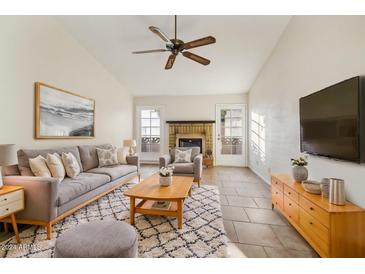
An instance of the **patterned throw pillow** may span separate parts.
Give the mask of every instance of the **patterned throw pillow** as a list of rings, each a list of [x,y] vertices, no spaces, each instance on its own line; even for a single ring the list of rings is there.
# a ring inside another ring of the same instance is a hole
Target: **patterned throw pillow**
[[[104,149],[96,148],[99,162],[99,167],[109,166],[113,165],[117,165],[118,163],[117,149],[118,148],[114,147],[110,149]]]
[[[175,159],[174,163],[190,163],[191,161],[191,157],[192,149],[188,149],[184,151],[177,149],[175,149]]]
[[[61,180],[63,180],[66,174],[64,166],[62,160],[61,156],[57,153],[52,153],[54,154],[47,154],[46,163],[52,175],[52,177],[57,178],[58,178]]]
[[[42,156],[40,155],[35,158],[31,159],[29,159],[29,163],[31,170],[34,174],[35,176],[40,177],[51,177],[51,174],[46,164],[46,159]]]
[[[62,153],[62,159],[66,172],[67,176],[74,178],[79,174],[81,170],[79,165],[77,161],[75,156],[70,152],[68,153]]]

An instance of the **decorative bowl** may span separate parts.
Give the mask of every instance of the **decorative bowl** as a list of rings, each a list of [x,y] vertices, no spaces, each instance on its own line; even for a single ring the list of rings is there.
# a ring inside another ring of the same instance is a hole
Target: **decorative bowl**
[[[321,193],[321,189],[320,182],[311,180],[306,180],[302,182],[302,186],[304,190],[310,193],[320,195]]]

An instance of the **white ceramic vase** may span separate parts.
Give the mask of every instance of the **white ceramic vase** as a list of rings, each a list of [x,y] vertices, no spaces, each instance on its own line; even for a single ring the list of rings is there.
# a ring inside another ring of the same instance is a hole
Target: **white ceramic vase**
[[[168,176],[166,177],[160,176],[160,186],[170,186],[172,182],[172,176]]]

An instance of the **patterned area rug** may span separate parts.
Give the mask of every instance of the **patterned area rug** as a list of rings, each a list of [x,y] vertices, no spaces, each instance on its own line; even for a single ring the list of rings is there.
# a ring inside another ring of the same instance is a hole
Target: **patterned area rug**
[[[220,205],[218,187],[205,185],[199,188],[194,186],[192,192],[192,196],[185,200],[183,229],[176,230],[177,219],[157,216],[136,215],[135,226],[139,235],[139,257],[168,257],[172,258],[179,257],[225,257],[227,244]],[[46,233],[43,227],[34,226],[24,231],[20,235],[23,243],[17,245],[14,237],[0,244],[0,257],[53,257],[55,240],[65,231],[81,223],[90,222],[94,220],[113,219],[129,223],[129,199],[122,194],[134,184],[127,184],[107,195],[56,224],[53,228],[53,240],[46,241]]]

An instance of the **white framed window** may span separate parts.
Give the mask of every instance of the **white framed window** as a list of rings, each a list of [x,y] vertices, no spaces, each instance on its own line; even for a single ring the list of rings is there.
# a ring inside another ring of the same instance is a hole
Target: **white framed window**
[[[163,139],[164,132],[163,121],[162,117],[163,109],[161,106],[137,106],[137,113],[136,117],[137,121],[136,125],[137,129],[137,139],[138,151],[140,154],[142,160],[151,161],[157,161],[159,156],[163,151]]]

